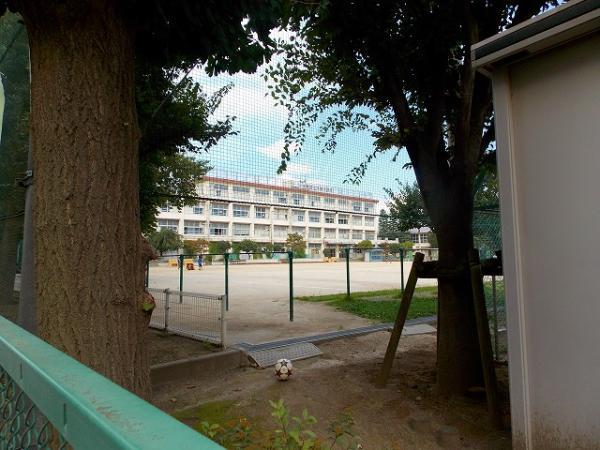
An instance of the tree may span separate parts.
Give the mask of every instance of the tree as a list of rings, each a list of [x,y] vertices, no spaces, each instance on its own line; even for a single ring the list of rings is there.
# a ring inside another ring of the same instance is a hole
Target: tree
[[[369,250],[373,248],[374,248],[374,244],[369,240],[363,240],[356,244],[355,248],[362,250],[360,251]]]
[[[293,251],[294,257],[299,258],[304,258],[306,255],[306,242],[303,237],[303,236],[298,233],[289,233],[286,242],[286,247],[288,251]]]
[[[212,241],[209,245],[209,253],[214,254],[226,254],[231,246],[231,243],[227,241]]]
[[[140,216],[142,231],[149,232],[155,227],[157,208],[166,202],[176,208],[194,205],[197,201],[196,185],[210,169],[207,162],[191,155],[207,151],[221,139],[232,134],[232,118],[227,117],[223,120],[212,120],[211,116],[232,86],[228,85],[209,96],[203,93],[201,86],[177,70],[169,70],[139,62],[136,66],[136,102],[139,125],[142,132],[140,143]]]
[[[22,236],[24,201],[24,188],[15,184],[15,180],[23,178],[26,168],[29,141],[28,136],[29,90],[28,49],[26,32],[14,13],[0,17],[0,88],[4,93],[4,111],[0,111],[0,293],[0,303],[12,303],[15,277],[17,268],[17,247]]]
[[[59,0],[48,2],[29,0],[0,0],[0,15],[9,7],[22,14],[29,37],[31,62],[31,138],[35,181],[33,214],[37,305],[40,337],[128,389],[147,397],[151,391],[147,350],[144,344],[149,317],[145,307],[149,300],[144,288],[144,267],[151,256],[150,246],[142,237],[139,216],[139,130],[135,100],[135,62],[139,61],[167,69],[203,62],[209,72],[252,70],[272,51],[268,34],[279,14],[277,2],[261,2],[257,0],[226,0],[218,2],[115,0]],[[93,261],[94,270],[80,270],[83,261]]]
[[[439,245],[439,265],[458,271],[457,276],[438,279],[439,309],[437,377],[439,392],[444,395],[463,394],[470,386],[481,385],[482,375],[468,270],[468,252],[473,246],[472,221],[474,180],[479,170],[479,162],[494,140],[491,87],[490,81],[472,68],[470,50],[472,44],[533,16],[552,2],[537,0],[513,0],[456,2],[452,1],[388,0],[375,2],[367,0],[333,0],[326,2],[294,2],[288,27],[296,33],[297,39],[281,43],[281,59],[270,70],[274,100],[287,107],[292,114],[286,126],[286,147],[280,169],[284,171],[291,156],[292,143],[303,144],[308,129],[318,126],[318,135],[325,138],[324,151],[336,151],[336,136],[347,129],[370,131],[376,144],[369,157],[351,172],[351,181],[360,182],[370,161],[384,152],[407,152]]]
[[[240,240],[239,247],[241,252],[251,253],[258,252],[259,250],[259,244],[253,240],[245,239],[241,241]]]
[[[402,251],[411,250],[413,247],[413,243],[408,241],[404,242],[398,243],[393,243],[389,244],[389,252],[392,254],[397,254],[401,252]]]
[[[421,229],[419,228],[430,226],[430,220],[425,207],[418,185],[415,183],[411,184],[407,183],[405,184],[399,183],[400,187],[399,192],[395,193],[389,189],[387,194],[391,197],[388,205],[390,209],[390,221],[395,224],[398,229],[402,231],[407,231],[414,228]]]
[[[182,248],[184,245],[180,235],[175,231],[171,229],[165,228],[158,231],[151,232],[148,236],[148,240],[151,246],[162,256],[164,252],[172,251],[176,251]]]
[[[190,253],[188,254],[201,254],[207,252],[210,244],[209,240],[201,238],[194,240],[188,240],[184,241],[184,248],[188,249]]]

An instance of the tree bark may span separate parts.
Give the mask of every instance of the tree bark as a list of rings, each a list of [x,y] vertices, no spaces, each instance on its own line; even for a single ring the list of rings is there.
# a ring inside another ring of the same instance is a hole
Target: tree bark
[[[463,395],[469,387],[482,386],[483,382],[478,339],[468,265],[468,252],[473,246],[473,238],[471,225],[473,209],[472,187],[464,178],[449,185],[438,183],[429,193],[427,206],[430,213],[438,242],[439,254],[439,263],[441,267],[453,269],[464,269],[462,276],[438,279],[437,383],[439,392],[442,396]]]
[[[32,99],[31,124],[35,184],[34,199],[34,251],[38,321],[40,337],[126,388],[147,398],[151,392],[147,351],[144,341],[149,318],[141,306],[146,300],[144,289],[144,270],[148,252],[140,232],[138,194],[138,132],[134,96],[134,59],[133,36],[116,10],[116,0],[68,0],[41,2],[31,0],[23,2],[22,11],[30,38],[32,81],[31,91]]]

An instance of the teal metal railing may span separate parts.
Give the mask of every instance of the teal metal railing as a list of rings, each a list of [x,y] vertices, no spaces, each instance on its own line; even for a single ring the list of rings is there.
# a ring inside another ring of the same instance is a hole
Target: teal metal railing
[[[52,448],[95,449],[109,450],[114,449],[220,449],[220,446],[94,371],[0,316],[0,449],[48,449]]]

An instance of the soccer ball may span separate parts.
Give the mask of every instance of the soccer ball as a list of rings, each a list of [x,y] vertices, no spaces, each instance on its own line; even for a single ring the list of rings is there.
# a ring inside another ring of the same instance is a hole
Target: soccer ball
[[[292,368],[293,370],[292,362],[288,359],[279,359],[275,365],[275,374],[279,381],[287,381],[292,374]]]

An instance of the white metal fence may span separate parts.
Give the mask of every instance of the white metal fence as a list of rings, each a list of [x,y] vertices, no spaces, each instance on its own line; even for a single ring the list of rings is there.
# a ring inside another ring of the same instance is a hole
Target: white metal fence
[[[225,295],[221,296],[164,289],[157,289],[149,288],[148,292],[155,298],[156,306],[151,316],[150,327],[170,332],[179,335],[220,345],[226,347],[226,330]]]

